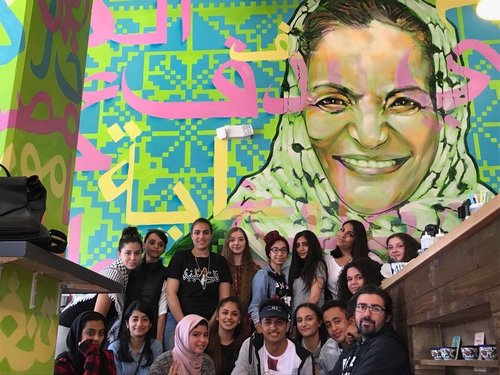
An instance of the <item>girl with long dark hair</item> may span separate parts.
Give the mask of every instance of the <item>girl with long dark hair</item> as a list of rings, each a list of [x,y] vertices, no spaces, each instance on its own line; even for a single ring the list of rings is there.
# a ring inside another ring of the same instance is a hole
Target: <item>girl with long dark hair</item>
[[[335,249],[332,250],[329,255],[325,255],[324,259],[326,263],[328,271],[328,289],[334,300],[337,296],[337,281],[340,273],[343,267],[354,259],[368,257],[370,253],[368,246],[368,242],[366,230],[362,223],[356,220],[348,220],[343,223],[337,234],[336,245]]]
[[[108,348],[114,352],[115,364],[120,375],[148,375],[150,366],[162,352],[162,346],[159,341],[154,339],[155,333],[153,329],[155,317],[152,307],[147,303],[140,301],[134,301],[128,307],[124,314],[123,321],[120,331],[119,339],[111,344]]]
[[[326,285],[327,277],[327,268],[323,256],[323,252],[317,236],[311,231],[305,230],[296,234],[293,242],[292,257],[288,280],[288,282],[293,294],[292,300],[293,312],[298,305],[306,302],[316,304],[321,307],[324,302],[324,289]]]
[[[318,362],[319,357],[322,346],[328,339],[326,331],[323,325],[321,310],[316,304],[310,303],[303,303],[298,305],[294,313],[294,322],[296,334],[295,341],[312,354],[316,363]]]
[[[216,320],[210,328],[210,340],[206,352],[213,360],[216,370],[216,374],[220,375],[231,374],[238,356],[239,351],[243,342],[248,336],[242,321],[243,308],[239,299],[232,296],[223,299],[219,303],[216,314]]]
[[[186,315],[193,314],[200,315],[209,321],[213,321],[216,308],[220,300],[230,295],[231,276],[227,260],[222,256],[211,251],[212,227],[210,221],[204,218],[199,218],[192,223],[191,230],[191,236],[193,243],[193,249],[175,253],[168,266],[166,292],[169,312],[168,310],[164,339],[164,351],[173,348],[174,331],[177,323]]]
[[[405,233],[395,233],[387,238],[386,243],[390,262],[408,262],[412,259],[418,257],[418,250],[420,247],[420,243],[415,239],[409,235]]]
[[[153,330],[157,339],[162,343],[166,317],[166,295],[163,291],[166,285],[167,271],[167,267],[163,265],[161,257],[165,251],[168,240],[166,233],[160,229],[149,229],[145,236],[143,245],[145,253],[139,266],[129,274],[129,280],[126,292],[125,307],[136,300],[140,300],[151,305],[156,318],[153,326]]]
[[[124,308],[125,293],[128,283],[129,273],[139,265],[143,249],[143,243],[142,238],[136,227],[127,227],[123,229],[118,246],[118,259],[104,269],[101,274],[120,284],[122,289],[118,293],[84,294],[75,295],[70,303],[65,307],[60,316],[56,347],[56,355],[66,349],[65,340],[70,327],[78,315],[83,311],[92,310],[99,312],[106,318],[106,326],[109,327],[107,341],[109,344],[117,339]]]

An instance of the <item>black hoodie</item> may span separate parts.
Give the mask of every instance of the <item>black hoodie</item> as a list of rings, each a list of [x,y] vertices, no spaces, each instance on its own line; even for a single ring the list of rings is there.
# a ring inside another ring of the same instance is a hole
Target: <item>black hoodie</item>
[[[402,339],[396,331],[388,323],[374,336],[364,340],[360,337],[357,342],[353,344],[343,351],[335,367],[328,375],[411,375],[412,371],[407,350]]]

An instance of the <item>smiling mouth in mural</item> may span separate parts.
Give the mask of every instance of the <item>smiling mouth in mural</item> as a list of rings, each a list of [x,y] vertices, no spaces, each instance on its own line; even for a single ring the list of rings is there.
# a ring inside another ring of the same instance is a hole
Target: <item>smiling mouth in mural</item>
[[[410,156],[381,160],[375,160],[371,158],[357,155],[355,156],[339,156],[333,155],[332,158],[342,164],[348,169],[361,174],[374,175],[391,173],[400,168],[410,157]]]

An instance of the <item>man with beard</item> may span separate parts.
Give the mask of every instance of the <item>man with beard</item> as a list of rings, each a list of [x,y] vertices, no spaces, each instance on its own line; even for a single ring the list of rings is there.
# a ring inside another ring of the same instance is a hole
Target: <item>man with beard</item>
[[[337,375],[401,375],[412,374],[408,353],[402,339],[389,323],[392,317],[392,300],[388,293],[376,285],[367,285],[358,290],[352,298],[355,305],[355,322],[360,335],[355,343],[343,351],[333,370],[330,374]]]

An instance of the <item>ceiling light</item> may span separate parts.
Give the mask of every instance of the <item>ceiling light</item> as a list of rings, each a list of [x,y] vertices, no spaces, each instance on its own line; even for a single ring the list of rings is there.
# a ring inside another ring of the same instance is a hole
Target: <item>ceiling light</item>
[[[481,0],[478,4],[476,10],[477,15],[481,18],[488,20],[496,21],[500,20],[500,2],[497,0]]]

